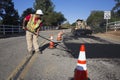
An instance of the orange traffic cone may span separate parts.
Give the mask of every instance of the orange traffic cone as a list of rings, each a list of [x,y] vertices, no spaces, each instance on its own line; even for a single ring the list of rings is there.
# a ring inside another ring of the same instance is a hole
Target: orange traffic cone
[[[65,32],[61,31],[58,33],[57,40],[57,41],[61,41],[62,40],[62,36],[64,33]]]
[[[77,66],[75,70],[74,79],[75,80],[88,80],[87,68],[86,61],[85,50],[85,46],[83,45],[81,45],[80,49],[79,58],[78,56]]]
[[[57,41],[61,41],[62,40],[62,36],[61,32],[59,32],[57,37]]]
[[[49,44],[49,48],[52,49],[54,48],[53,36],[52,34],[50,37],[50,41],[51,40]]]

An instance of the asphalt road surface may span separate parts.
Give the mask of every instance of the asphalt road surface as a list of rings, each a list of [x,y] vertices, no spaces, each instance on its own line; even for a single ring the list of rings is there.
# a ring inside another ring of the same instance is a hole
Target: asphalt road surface
[[[53,49],[49,49],[49,41],[39,38],[39,41],[40,49],[42,52],[42,54],[38,54],[28,55],[27,53],[25,36],[21,36],[8,38],[4,38],[0,39],[0,80],[10,80],[10,78],[14,80],[20,80],[18,79],[29,80],[73,80],[74,78],[74,71],[76,67],[78,55],[79,55],[79,49],[81,44],[84,44],[85,46],[86,55],[87,59],[87,63],[88,75],[89,79],[87,80],[120,80],[120,44],[115,43],[106,39],[103,39],[99,37],[91,36],[73,36],[70,32],[70,30],[64,30],[65,33],[63,37],[64,38],[63,41],[57,43],[59,43],[60,44],[55,46],[57,47]],[[55,43],[56,41],[57,35],[59,31],[60,30],[55,30],[51,31],[44,31],[40,32],[40,35],[45,36],[43,37],[49,38],[52,33],[53,35]]]
[[[74,58],[78,58],[81,43],[82,44],[84,44],[86,49],[85,48],[87,60],[88,63],[87,63],[89,79],[92,80],[120,80],[120,69],[119,71],[120,63],[120,43],[117,43],[106,38],[107,39],[102,39],[101,37],[93,36],[74,36],[70,33],[68,32],[65,37],[64,39],[64,43],[66,47],[70,49],[72,51],[72,55]]]

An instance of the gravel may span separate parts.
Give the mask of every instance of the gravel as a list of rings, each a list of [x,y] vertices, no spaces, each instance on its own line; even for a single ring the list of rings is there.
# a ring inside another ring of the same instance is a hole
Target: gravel
[[[43,51],[43,54],[39,54],[41,55],[35,60],[37,61],[33,63],[33,65],[29,71],[25,78],[25,80],[31,80],[29,79],[36,80],[73,80],[74,78],[74,71],[76,67],[77,63],[77,58],[72,57],[70,53],[67,52],[60,49],[48,49],[48,48]],[[119,71],[120,63],[120,59],[118,58],[87,58],[87,64],[88,76],[89,80],[120,80],[120,69]],[[71,42],[68,40],[70,40],[77,43],[78,40],[79,42],[79,39],[73,39],[73,41],[70,37],[67,41],[67,42]],[[96,40],[89,39],[91,43],[91,41],[92,41],[96,43],[100,41],[94,41]],[[65,31],[67,34],[67,36],[70,36],[69,31]],[[60,45],[65,46],[62,42]],[[64,36],[64,38],[69,38],[65,36]],[[56,48],[61,48],[60,46]],[[82,41],[84,42],[87,40]],[[98,43],[101,44],[101,43],[102,42]],[[87,42],[89,42],[88,40]]]
[[[25,77],[24,80],[73,80],[74,76],[74,71],[76,67],[77,63],[77,58],[75,58],[68,52],[63,48],[58,45],[57,48],[53,49],[48,49],[50,48],[45,47],[42,54],[39,54],[39,55],[33,63],[33,64],[30,68]],[[5,46],[1,46],[0,49],[3,52],[1,53],[0,54],[0,64],[1,62],[0,68],[1,66],[0,71],[1,69],[0,78],[1,80],[5,80],[5,75],[9,75],[7,74],[8,70],[10,74],[11,70],[12,71],[23,58],[21,57],[25,56],[26,50],[26,43],[21,41],[25,41],[25,37],[15,37],[17,38],[12,37],[14,38],[10,38],[3,40],[2,38],[0,41],[0,45],[4,45]],[[88,76],[89,80],[120,80],[120,58],[87,58],[87,64]],[[44,31],[39,34],[42,35],[48,38],[49,38],[50,34],[55,34],[54,37],[55,40],[59,31],[55,30],[57,31],[50,31],[44,32]],[[76,42],[77,45],[80,41],[82,43],[81,39],[77,38],[72,38],[67,37],[69,38],[67,39],[64,39],[69,42],[71,41],[69,39],[71,39],[72,42]],[[88,39],[87,43],[97,43],[101,44],[101,42],[87,38]],[[65,30],[65,34],[66,32],[67,36],[70,36],[72,35],[68,35],[70,31],[71,30]],[[45,39],[39,38],[39,43],[43,43],[41,42]],[[65,43],[60,42],[62,43],[58,43],[64,47],[67,47],[63,44]],[[84,38],[83,37],[83,42],[87,42],[86,41],[86,38]],[[45,41],[44,45],[48,43],[49,43],[49,41]],[[3,47],[5,47],[8,49],[3,49]],[[64,38],[67,38],[65,35],[64,34]],[[11,44],[15,44],[16,42],[16,46]],[[10,58],[8,57],[10,57],[13,59],[9,60]],[[4,54],[5,52],[6,56]],[[18,58],[18,60],[15,59]],[[11,68],[10,70],[8,69]],[[14,43],[13,41],[14,39]],[[12,43],[9,43],[10,42]],[[10,46],[11,45],[13,46]],[[17,46],[19,47],[16,47]],[[25,47],[22,47],[23,46]],[[74,46],[73,47],[74,49]],[[13,49],[15,50],[12,50]],[[13,58],[14,57],[16,58]]]

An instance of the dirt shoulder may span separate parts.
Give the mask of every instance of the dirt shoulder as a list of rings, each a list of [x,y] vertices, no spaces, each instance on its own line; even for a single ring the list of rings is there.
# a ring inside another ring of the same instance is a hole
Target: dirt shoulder
[[[120,30],[118,31],[110,31],[106,33],[101,33],[95,34],[93,35],[104,39],[105,39],[109,40],[113,42],[117,42],[120,43]]]

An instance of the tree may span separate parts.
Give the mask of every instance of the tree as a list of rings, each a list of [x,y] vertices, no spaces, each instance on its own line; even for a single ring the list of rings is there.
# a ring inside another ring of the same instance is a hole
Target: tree
[[[93,30],[98,32],[99,31],[97,30],[102,31],[105,29],[105,24],[106,22],[103,17],[104,16],[104,12],[102,11],[92,11],[90,15],[87,19],[87,25],[88,23],[89,27],[90,25]]]
[[[65,19],[63,14],[60,12],[58,12],[54,11],[54,7],[55,7],[51,1],[52,0],[35,0],[34,7],[35,10],[40,9],[42,10],[44,14],[43,19],[43,25],[48,26],[56,26],[61,24],[67,19]]]
[[[115,6],[112,8],[112,12],[115,19],[115,21],[116,21],[120,20],[120,0],[115,0],[116,2]]]
[[[56,11],[56,15],[57,21],[56,23],[60,25],[61,24],[65,21],[66,21],[66,19],[62,13],[60,12],[57,13]]]
[[[35,12],[36,11],[32,8],[28,8],[24,11],[23,12],[23,13],[20,18],[21,25],[22,23],[22,22],[25,17],[26,16],[30,14],[34,14]]]
[[[114,0],[115,2],[120,3],[120,0]]]
[[[71,26],[74,26],[72,27],[76,26],[76,22],[74,22],[74,24],[73,22]]]
[[[14,2],[13,4],[12,0],[0,0],[0,6],[1,4],[0,9],[0,17],[2,21],[2,24],[9,25],[18,25],[19,23],[19,18],[18,11],[14,9]]]
[[[71,26],[69,22],[66,22],[60,26],[63,26],[60,28],[66,28],[64,29],[69,28],[71,27],[69,26]]]
[[[40,9],[42,9],[43,13],[46,14],[50,12],[53,12],[54,10],[54,6],[52,2],[50,1],[52,0],[35,0],[34,7],[35,10]]]

